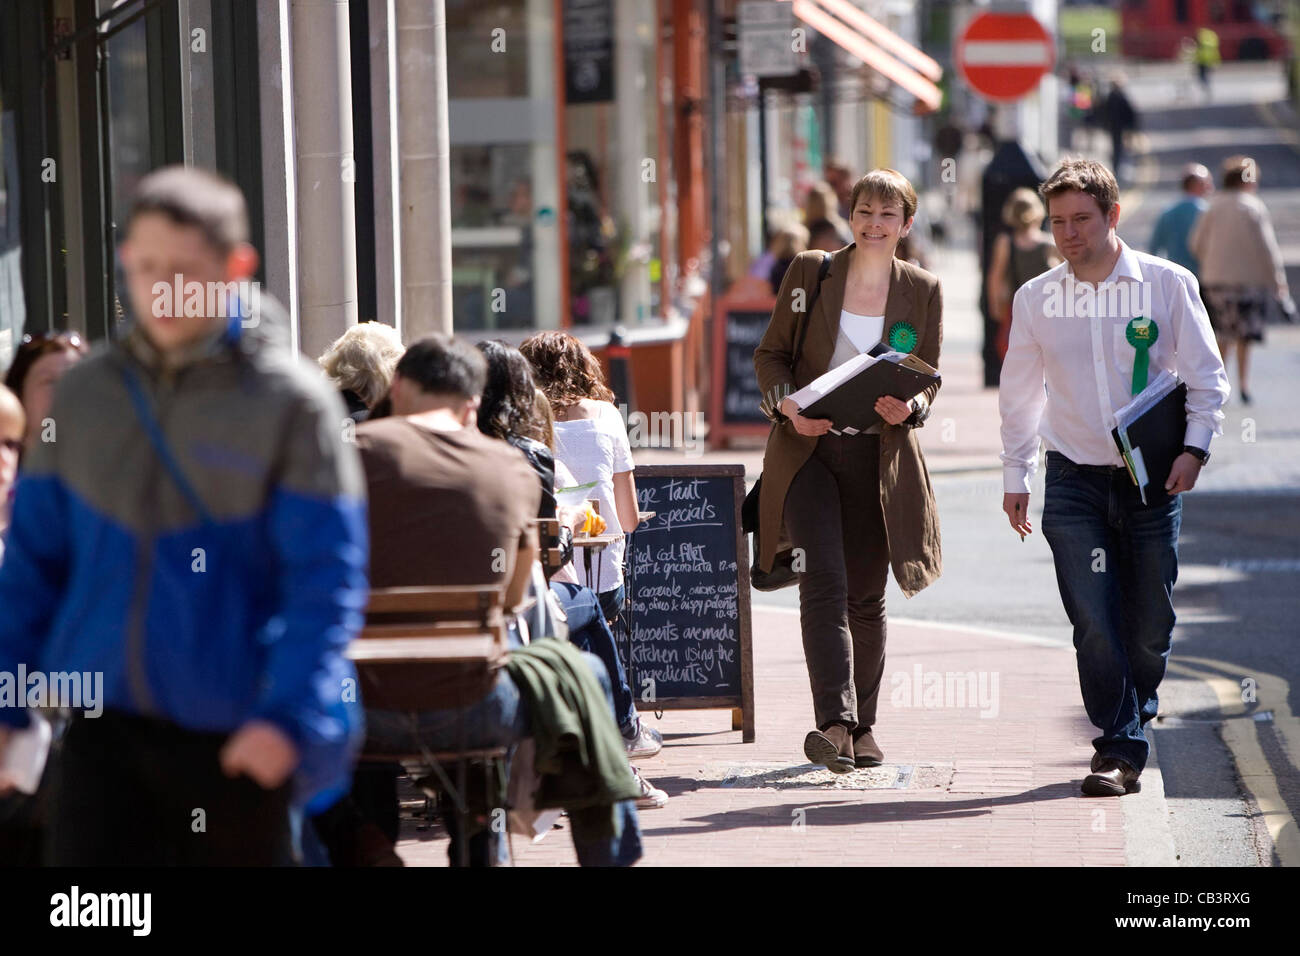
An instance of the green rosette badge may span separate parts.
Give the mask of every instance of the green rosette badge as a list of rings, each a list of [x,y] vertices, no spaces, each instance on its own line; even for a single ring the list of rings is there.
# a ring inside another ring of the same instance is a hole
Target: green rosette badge
[[[1135,354],[1131,385],[1131,395],[1137,395],[1147,387],[1149,364],[1149,349],[1158,339],[1158,328],[1154,320],[1137,317],[1129,322],[1126,328],[1126,339],[1135,350]]]
[[[900,321],[891,326],[888,335],[888,345],[895,351],[910,353],[917,346],[917,333],[914,327],[909,323]]]

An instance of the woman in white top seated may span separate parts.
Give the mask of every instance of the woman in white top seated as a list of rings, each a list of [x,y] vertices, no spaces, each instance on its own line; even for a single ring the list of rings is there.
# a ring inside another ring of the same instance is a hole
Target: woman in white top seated
[[[607,619],[614,623],[626,600],[622,570],[624,550],[623,535],[633,532],[638,522],[632,455],[623,418],[613,404],[614,395],[606,384],[597,360],[580,340],[562,331],[548,331],[532,336],[519,347],[533,366],[536,380],[550,402],[555,416],[554,457],[568,468],[579,485],[592,485],[584,497],[597,500],[599,513],[607,525],[605,534],[619,536],[600,556],[591,555],[592,567],[599,569],[593,584]],[[586,549],[575,548],[575,567],[586,567]]]

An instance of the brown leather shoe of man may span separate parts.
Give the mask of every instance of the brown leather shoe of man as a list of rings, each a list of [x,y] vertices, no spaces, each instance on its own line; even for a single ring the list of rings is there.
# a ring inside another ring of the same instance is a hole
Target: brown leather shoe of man
[[[811,762],[821,764],[836,773],[850,773],[854,768],[853,745],[850,731],[841,724],[832,724],[823,731],[812,731],[805,737],[804,753]]]
[[[855,767],[860,768],[879,766],[883,760],[883,753],[874,740],[872,733],[869,729],[858,734],[853,743],[853,751]]]
[[[1140,773],[1124,761],[1113,758],[1104,758],[1094,763],[1095,771],[1084,778],[1081,788],[1083,794],[1091,796],[1119,796],[1140,791],[1141,787],[1139,778]]]

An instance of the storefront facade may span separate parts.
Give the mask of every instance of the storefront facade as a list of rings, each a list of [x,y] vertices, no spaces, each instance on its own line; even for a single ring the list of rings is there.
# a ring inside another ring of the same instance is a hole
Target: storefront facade
[[[0,364],[24,330],[75,329],[93,339],[117,336],[127,320],[114,253],[134,185],[151,168],[178,161],[215,168],[240,184],[251,204],[255,242],[265,257],[259,280],[289,308],[299,346],[311,355],[353,321],[374,319],[396,325],[408,338],[444,321],[410,314],[418,269],[401,267],[402,124],[422,120],[400,113],[401,30],[438,5],[358,0],[345,5],[275,0],[0,0]],[[635,350],[672,348],[673,387],[637,390],[656,407],[683,408],[690,297],[683,297],[675,136],[675,15],[690,23],[696,4],[679,0],[447,0],[445,61],[449,136],[452,327],[459,334],[519,341],[537,329],[568,328],[598,347],[620,326]],[[342,68],[349,79],[334,99],[334,130],[311,99],[313,78]],[[320,198],[318,154],[337,151],[341,178]],[[344,237],[307,234],[318,201]],[[342,272],[327,310],[312,288]],[[305,156],[303,142],[319,143],[323,132],[329,145]],[[691,235],[703,235],[707,224],[693,220]]]

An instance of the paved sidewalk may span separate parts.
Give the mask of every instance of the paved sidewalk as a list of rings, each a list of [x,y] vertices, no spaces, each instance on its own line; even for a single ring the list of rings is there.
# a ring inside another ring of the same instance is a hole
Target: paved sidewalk
[[[1156,768],[1144,776],[1144,793],[1119,799],[1087,799],[1077,790],[1090,758],[1093,729],[1082,712],[1072,651],[1065,647],[982,632],[906,622],[892,624],[877,738],[885,752],[886,766],[838,777],[806,763],[801,742],[812,725],[811,703],[796,614],[759,606],[754,613],[757,741],[746,746],[724,711],[670,711],[660,720],[643,715],[666,736],[662,754],[638,763],[648,778],[672,795],[667,808],[641,812],[646,852],[641,865],[1124,865],[1127,841],[1143,840],[1165,812]],[[554,829],[539,845],[515,838],[516,863],[522,866],[576,865],[569,833]],[[409,865],[446,865],[446,843],[437,827],[418,833],[408,822],[399,851]],[[986,717],[974,700],[927,698],[937,674],[972,674],[977,691],[982,680]],[[1166,861],[1159,846],[1147,846],[1139,862]],[[903,699],[916,685],[922,689],[920,701]]]

